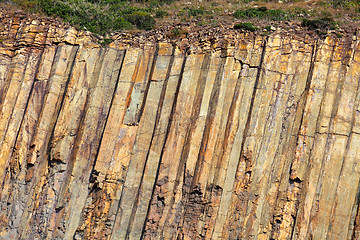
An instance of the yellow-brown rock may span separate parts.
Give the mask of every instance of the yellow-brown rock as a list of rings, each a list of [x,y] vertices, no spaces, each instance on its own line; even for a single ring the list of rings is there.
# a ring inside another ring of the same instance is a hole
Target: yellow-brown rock
[[[119,40],[105,47],[95,43],[91,35],[57,23],[53,20],[27,17],[18,12],[10,16],[0,15],[0,208],[0,239],[360,239],[359,185],[360,177],[360,42],[354,38],[339,39],[328,37],[323,40],[278,33],[268,36],[255,36],[242,33],[231,39],[216,39],[212,42],[194,44],[186,39],[178,43],[166,41],[156,43],[149,41],[134,48]]]

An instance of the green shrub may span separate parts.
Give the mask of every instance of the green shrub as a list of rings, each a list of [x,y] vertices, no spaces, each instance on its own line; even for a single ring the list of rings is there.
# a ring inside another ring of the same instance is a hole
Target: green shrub
[[[263,18],[265,15],[265,11],[266,13],[267,9],[266,7],[262,7],[260,8],[252,8],[244,10],[239,9],[234,12],[233,16],[236,18]]]
[[[267,18],[274,21],[280,21],[293,19],[294,17],[293,15],[280,9],[275,9],[277,10],[269,10],[267,11],[268,15]]]
[[[335,33],[335,36],[338,38],[342,38],[343,36],[343,34],[337,33]]]
[[[265,7],[261,7],[257,8],[252,8],[244,10],[239,9],[234,12],[233,16],[236,18],[249,19],[253,18],[264,19],[275,21],[289,20],[294,18],[295,16],[289,12],[279,9],[268,9]]]
[[[173,28],[170,34],[170,36],[175,37],[176,37],[180,36],[181,32],[181,29],[178,28],[174,28],[174,30]]]
[[[241,22],[243,23],[239,23],[234,25],[234,29],[239,29],[251,31],[253,32],[257,30],[259,28],[254,27],[253,24],[254,23],[246,22]]]
[[[168,12],[167,12],[163,10],[157,10],[155,14],[155,17],[158,18],[162,18],[169,15]]]
[[[164,4],[170,4],[176,1],[177,0],[136,0],[134,1],[141,2],[145,3],[149,5],[158,7],[163,5]],[[126,0],[121,0],[124,1]]]
[[[130,22],[126,20],[122,17],[118,17],[111,23],[113,24],[111,28],[109,29],[115,30],[128,29],[132,29],[133,27],[133,26]]]
[[[105,38],[101,40],[100,43],[103,47],[104,47],[111,43],[112,41],[112,39],[110,38]]]
[[[140,29],[142,29],[149,30],[153,28],[156,22],[154,18],[148,13],[139,11],[138,11],[127,15],[126,18],[128,21],[136,26]]]
[[[320,16],[326,18],[324,17],[329,18],[333,15],[328,11],[321,11],[320,14]]]
[[[138,10],[138,8],[132,7],[129,3],[123,2],[115,3],[110,5],[94,3],[89,1],[77,0],[69,0],[65,1],[55,0],[39,0],[39,4],[41,7],[43,12],[49,15],[59,17],[73,25],[83,29],[84,28],[92,32],[103,35],[109,32],[124,29],[129,29],[134,28],[132,24],[124,18],[125,15]]]
[[[144,6],[143,8],[135,6],[129,1],[113,0],[36,0],[37,4],[45,14],[52,16],[59,17],[73,25],[79,28],[84,29],[84,28],[92,32],[102,35],[114,31],[126,29],[131,29],[135,27],[148,30],[154,27],[155,21],[153,17],[147,12],[154,11],[150,6]],[[164,15],[166,13],[159,13]]]
[[[166,36],[173,39],[176,38],[180,37],[182,35],[187,35],[188,31],[186,29],[180,28],[173,28],[171,31],[166,34]]]
[[[311,20],[307,19],[303,19],[302,24],[302,26],[307,27],[312,30],[318,30],[316,29],[326,30],[335,29],[336,27],[336,22],[331,18],[329,18],[325,17],[327,18],[322,18]]]
[[[292,14],[293,13],[297,16],[305,16],[309,15],[309,12],[305,9],[300,7],[296,7],[292,10]]]
[[[347,10],[352,9],[360,6],[360,1],[358,0],[330,0],[329,3],[332,7],[337,8],[343,8]]]
[[[332,0],[331,2],[333,7],[343,7],[347,4],[348,0]]]
[[[183,12],[184,12],[189,16],[195,16],[193,17],[203,15],[209,12],[207,11],[203,8],[185,7],[187,8],[183,8]]]

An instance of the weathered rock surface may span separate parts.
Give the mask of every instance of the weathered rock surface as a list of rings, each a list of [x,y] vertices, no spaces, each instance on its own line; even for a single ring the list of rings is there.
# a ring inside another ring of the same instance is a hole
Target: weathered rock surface
[[[315,40],[276,33],[270,36],[254,36],[240,34],[233,39],[214,39],[201,53],[195,54],[184,40],[178,44],[148,42],[141,47],[127,47],[118,40],[106,47],[101,47],[93,42],[90,35],[40,20],[31,20],[16,15],[10,18],[0,15],[0,177],[0,239],[360,239],[359,191],[360,169],[360,41],[356,38]]]

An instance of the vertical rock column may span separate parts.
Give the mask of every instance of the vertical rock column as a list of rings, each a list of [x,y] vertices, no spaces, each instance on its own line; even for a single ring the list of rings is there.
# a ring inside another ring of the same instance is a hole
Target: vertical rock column
[[[42,110],[46,87],[49,81],[50,72],[56,50],[56,47],[51,46],[45,48],[37,71],[35,77],[28,101],[26,105],[23,109],[25,112],[21,122],[20,127],[16,136],[15,145],[13,149],[5,159],[9,158],[9,165],[4,176],[3,189],[1,193],[1,204],[8,207],[2,209],[2,217],[6,218],[11,229],[8,233],[2,232],[10,235],[6,237],[15,239],[17,236],[17,229],[26,204],[29,184],[26,180],[27,164],[26,158],[31,144],[31,140],[36,128],[36,123]],[[8,150],[12,149],[10,146]],[[6,225],[2,225],[4,228]]]
[[[294,238],[306,238],[310,237],[319,238],[325,238],[331,236],[335,238],[344,238],[352,236],[351,228],[353,216],[352,206],[356,200],[357,183],[351,186],[344,186],[342,181],[344,171],[351,171],[354,180],[359,178],[354,164],[347,165],[349,162],[356,161],[356,155],[347,155],[355,150],[350,150],[351,143],[353,138],[353,129],[358,101],[356,97],[358,89],[358,81],[359,77],[356,71],[356,66],[348,68],[353,64],[356,65],[355,55],[357,47],[357,43],[350,41],[335,41],[331,39],[327,39],[322,45],[325,49],[328,45],[333,46],[331,53],[327,55],[330,60],[326,77],[322,78],[322,86],[314,93],[318,93],[317,111],[311,111],[318,114],[316,121],[311,149],[309,159],[309,166],[306,184],[303,190],[303,201],[296,221]],[[341,214],[342,223],[347,222],[347,229],[350,225],[350,231],[339,230],[334,224],[342,225],[335,216],[339,213],[340,204],[337,195],[343,191],[349,195],[352,188],[352,196],[348,195],[348,203],[342,206],[342,210],[347,209],[346,213]]]
[[[152,201],[150,206],[145,234],[145,238],[170,238],[174,234],[176,237],[176,227],[179,223],[179,219],[174,216],[176,209],[176,203],[180,201],[181,195],[181,186],[182,182],[181,177],[184,171],[184,160],[182,160],[182,149],[189,134],[190,126],[196,122],[192,114],[194,102],[201,97],[201,89],[198,88],[201,73],[207,65],[205,61],[209,62],[209,56],[202,54],[200,55],[189,55],[186,59],[185,64],[181,70],[181,84],[177,92],[177,96],[171,118],[171,124],[167,134],[166,142],[164,146],[156,183],[153,193]]]
[[[116,217],[114,229],[112,233],[111,239],[123,239],[128,238],[133,239],[137,239],[141,237],[143,227],[157,170],[158,160],[156,156],[156,140],[162,142],[165,137],[160,131],[166,131],[167,123],[162,123],[164,120],[162,109],[172,62],[174,61],[173,47],[169,44],[163,45],[162,44],[158,47],[149,78],[148,89],[146,89],[146,101],[143,107],[137,133],[131,155],[128,169],[121,195],[118,212]],[[137,173],[142,171],[142,175]],[[166,126],[158,125],[160,123]],[[164,121],[168,121],[167,117]]]
[[[81,221],[76,233],[78,237],[82,236],[87,237],[93,236],[97,238],[110,236],[113,226],[123,183],[123,179],[127,164],[126,157],[131,155],[127,144],[133,145],[131,139],[135,136],[132,128],[122,124],[127,107],[131,100],[131,95],[135,82],[143,88],[140,89],[144,90],[147,82],[146,74],[137,76],[141,59],[144,58],[147,60],[142,60],[145,67],[145,72],[148,64],[149,56],[153,53],[153,49],[147,49],[146,54],[139,49],[131,49],[126,51],[121,68],[117,87],[115,91],[104,131],[93,171],[90,180],[90,191],[81,217]],[[115,157],[120,153],[119,150],[126,154],[121,158]]]

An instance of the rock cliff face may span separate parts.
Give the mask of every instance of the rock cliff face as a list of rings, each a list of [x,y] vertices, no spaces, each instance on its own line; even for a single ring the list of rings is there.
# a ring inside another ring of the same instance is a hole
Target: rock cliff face
[[[116,42],[104,47],[95,44],[88,35],[44,21],[27,19],[20,16],[8,17],[0,16],[0,165],[0,239],[360,239],[359,191],[360,163],[360,41],[356,38],[315,40],[282,34],[255,36],[240,33],[233,41],[213,41],[205,52],[194,54],[184,44],[148,43],[141,47],[128,47]]]

